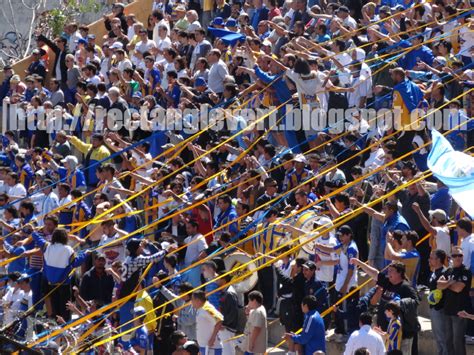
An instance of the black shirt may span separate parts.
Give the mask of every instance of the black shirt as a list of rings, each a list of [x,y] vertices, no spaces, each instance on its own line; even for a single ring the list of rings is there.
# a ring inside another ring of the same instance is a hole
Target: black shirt
[[[445,314],[448,315],[455,316],[460,311],[464,310],[470,313],[471,303],[469,294],[472,276],[471,271],[467,269],[463,264],[461,267],[453,268],[448,269],[445,274],[445,278],[448,280],[453,280],[464,283],[465,285],[461,292],[457,293],[447,288],[444,292],[444,300],[445,298],[444,306]]]
[[[388,325],[388,321],[384,313],[385,311],[385,305],[389,302],[395,300],[399,300],[405,298],[411,298],[417,300],[418,296],[415,289],[405,280],[398,284],[392,284],[389,280],[387,275],[381,272],[378,275],[377,284],[383,288],[383,292],[377,312],[377,322],[380,327],[384,330],[386,330]]]
[[[445,267],[441,267],[432,272],[429,280],[428,285],[430,291],[437,289],[437,282],[440,277],[445,274],[446,270],[447,271]],[[443,308],[444,302],[444,297],[443,298],[435,305],[430,305],[430,308],[434,308],[436,310],[440,310]],[[443,291],[443,297],[444,293]]]

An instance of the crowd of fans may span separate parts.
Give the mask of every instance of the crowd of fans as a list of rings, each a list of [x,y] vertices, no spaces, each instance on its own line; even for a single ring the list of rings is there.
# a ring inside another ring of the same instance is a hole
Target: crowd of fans
[[[76,339],[66,350],[95,354],[236,354],[264,354],[269,347],[268,325],[278,320],[285,328],[284,340],[289,354],[323,354],[329,340],[345,344],[345,354],[418,354],[418,306],[427,298],[431,327],[439,354],[464,354],[474,335],[473,309],[474,303],[474,237],[471,218],[453,200],[445,184],[428,174],[429,128],[399,131],[383,125],[374,126],[362,113],[366,109],[402,107],[399,117],[405,126],[411,112],[448,109],[447,121],[466,124],[440,129],[458,152],[472,147],[474,22],[470,0],[378,0],[373,2],[324,0],[173,1],[155,0],[147,21],[142,23],[120,3],[114,4],[112,14],[104,17],[106,35],[100,39],[84,25],[69,22],[61,35],[52,40],[36,30],[36,45],[25,73],[16,73],[12,66],[4,66],[0,94],[4,123],[0,156],[0,271],[0,314],[3,333],[16,341],[44,349],[65,348],[68,339]],[[181,114],[184,110],[205,108],[216,111],[241,108],[274,110],[280,124],[296,109],[353,109],[339,119],[346,129],[335,134],[331,127],[275,130],[267,115],[256,116],[264,125],[252,125],[242,116],[232,117],[218,130],[198,126],[198,117]],[[98,113],[116,110],[133,122],[146,121],[136,129],[112,129]],[[175,128],[153,123],[152,111],[174,113]],[[13,128],[11,122],[18,116],[28,129]],[[373,279],[372,287],[359,288],[365,276]],[[230,270],[245,264],[249,266],[235,273]],[[182,127],[198,128],[192,135]]]

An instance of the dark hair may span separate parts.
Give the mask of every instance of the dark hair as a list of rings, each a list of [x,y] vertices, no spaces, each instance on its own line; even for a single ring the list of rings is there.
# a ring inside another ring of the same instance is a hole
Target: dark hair
[[[206,302],[207,299],[205,291],[201,290],[197,290],[192,293],[192,298],[198,299],[199,300],[203,302]]]
[[[218,201],[221,200],[230,205],[231,203],[232,205],[232,198],[227,194],[225,194],[218,197]]]
[[[411,230],[406,232],[406,237],[408,241],[411,241],[412,245],[415,246],[419,239],[419,237],[416,231]]]
[[[402,263],[398,261],[394,261],[387,267],[390,267],[396,270],[402,277],[403,278],[405,278],[406,269],[405,264]]]
[[[173,268],[176,267],[177,263],[177,256],[174,254],[170,255],[166,255],[164,258],[164,261],[171,265]]]
[[[434,255],[440,260],[440,262],[444,264],[446,260],[447,256],[446,252],[445,251],[440,249],[437,249],[433,251]]]
[[[9,212],[13,217],[14,218],[18,218],[18,211],[14,206],[10,206],[5,209],[5,210]]]
[[[71,188],[69,184],[63,183],[59,183],[58,185],[58,189],[61,188],[62,188],[69,194],[71,192]]]
[[[359,318],[359,322],[364,325],[371,325],[372,323],[372,315],[368,312],[364,312],[360,314]]]
[[[51,240],[52,244],[56,244],[57,243],[61,244],[66,245],[68,241],[68,233],[65,229],[61,228],[58,228],[53,232]]]
[[[341,192],[337,194],[336,193],[335,197],[334,197],[336,201],[343,203],[347,208],[350,204],[350,198],[348,193],[346,192]]]
[[[189,219],[187,223],[191,225],[192,227],[197,228],[199,227],[199,225],[197,221],[193,219],[190,220]]]
[[[464,217],[457,222],[457,227],[464,230],[465,231],[469,234],[473,233],[472,232],[472,222],[468,217]]]
[[[44,216],[44,221],[48,220],[52,222],[56,227],[59,225],[59,220],[57,216],[55,215],[49,215],[45,217]]]
[[[77,189],[73,189],[71,192],[71,195],[74,199],[81,198],[83,195],[81,191]]]
[[[256,303],[262,304],[263,302],[263,296],[261,292],[257,291],[253,291],[248,294],[248,299],[250,300],[254,300],[258,302]]]
[[[191,283],[187,282],[184,282],[178,286],[179,292],[182,293],[188,292],[194,289],[194,288]]]
[[[294,72],[301,75],[306,75],[310,74],[311,70],[311,69],[308,62],[305,59],[299,58],[295,61],[294,66]]]
[[[366,347],[363,347],[356,349],[354,353],[354,355],[369,355],[371,354],[367,348]]]
[[[180,340],[186,337],[186,335],[184,332],[180,330],[175,330],[171,335],[170,340],[173,345],[177,346]]]
[[[302,305],[306,305],[310,311],[314,310],[316,309],[318,305],[316,296],[312,295],[306,295],[302,300]]]
[[[399,317],[401,313],[401,309],[399,303],[398,303],[394,301],[391,301],[387,303],[385,307],[385,310],[389,310],[393,312],[394,316],[397,318]]]
[[[28,201],[24,201],[20,204],[20,208],[24,208],[29,210],[32,214],[34,212],[35,208],[33,203]]]

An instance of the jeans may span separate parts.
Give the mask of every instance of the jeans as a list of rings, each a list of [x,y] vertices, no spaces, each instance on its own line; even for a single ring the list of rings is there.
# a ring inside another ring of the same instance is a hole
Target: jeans
[[[467,320],[459,317],[456,315],[452,316],[450,315],[446,315],[446,334],[448,353],[451,354],[462,355],[466,355],[465,336],[466,328],[467,324]]]
[[[410,339],[403,339],[401,344],[401,348],[403,355],[411,355],[412,353],[412,348],[413,338],[408,338]]]
[[[224,355],[235,355],[235,346],[236,348],[235,340],[228,340],[235,336],[235,333],[225,328],[224,328],[219,331],[218,337],[222,343],[222,350]]]
[[[435,310],[434,308],[430,308],[430,314],[432,329],[437,346],[438,351],[438,355],[449,355],[447,346],[446,335],[446,317],[443,310]]]

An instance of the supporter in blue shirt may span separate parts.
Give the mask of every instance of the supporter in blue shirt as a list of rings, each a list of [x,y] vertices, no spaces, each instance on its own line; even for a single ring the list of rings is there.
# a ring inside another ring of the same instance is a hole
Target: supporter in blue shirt
[[[449,215],[451,210],[452,202],[452,198],[447,187],[438,179],[436,183],[437,185],[437,191],[431,195],[430,208],[432,210],[440,209],[446,212],[447,215]]]
[[[304,322],[301,333],[297,335],[292,333],[286,333],[285,337],[288,342],[290,351],[300,350],[296,353],[307,355],[312,355],[317,351],[326,352],[325,341],[325,327],[323,319],[316,309],[317,307],[317,300],[315,296],[309,295],[302,299],[301,308],[304,314]],[[300,348],[304,346],[304,351]]]

